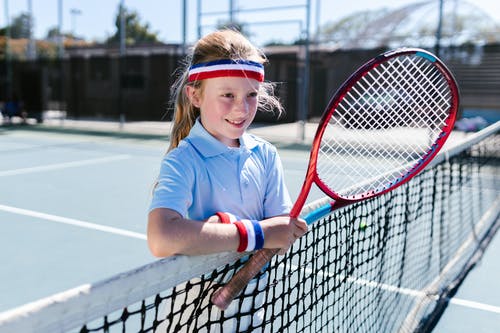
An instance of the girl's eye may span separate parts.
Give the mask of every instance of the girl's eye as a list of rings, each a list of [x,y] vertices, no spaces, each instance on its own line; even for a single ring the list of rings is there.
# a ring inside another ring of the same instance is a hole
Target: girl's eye
[[[234,95],[231,93],[226,93],[221,95],[224,97],[229,98],[234,98]]]
[[[258,95],[258,93],[256,92],[252,92],[247,96],[254,98],[252,97],[257,97]]]

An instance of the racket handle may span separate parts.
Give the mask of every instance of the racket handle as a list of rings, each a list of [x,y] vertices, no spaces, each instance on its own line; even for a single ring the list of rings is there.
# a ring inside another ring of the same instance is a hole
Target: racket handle
[[[259,272],[272,258],[275,255],[279,252],[279,249],[263,249],[254,253],[242,268],[232,277],[228,283],[217,290],[213,293],[211,299],[212,303],[220,309],[225,310],[237,295],[247,286],[251,279],[255,277]]]

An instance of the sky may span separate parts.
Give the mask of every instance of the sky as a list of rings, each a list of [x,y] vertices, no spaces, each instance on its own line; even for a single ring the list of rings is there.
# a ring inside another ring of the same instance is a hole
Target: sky
[[[0,0],[0,26],[5,26],[9,20],[28,10],[30,2],[35,22],[34,31],[35,38],[44,38],[50,28],[58,27],[58,13],[59,3],[62,3],[62,32],[70,32],[87,40],[102,41],[115,33],[114,20],[116,16],[120,0]],[[201,16],[202,34],[206,33],[220,20],[227,19],[230,0],[185,0],[187,6],[186,35],[183,34],[183,21],[182,0],[123,0],[125,7],[138,12],[142,23],[148,23],[152,32],[156,32],[163,43],[181,43],[185,36],[188,44],[197,40],[197,4],[201,1],[201,9],[204,14]],[[250,27],[253,41],[259,45],[272,40],[288,42],[295,40],[306,30],[306,0],[281,0],[278,6],[287,6],[288,9],[240,12],[236,17],[237,20],[254,22]],[[336,21],[354,12],[367,9],[398,8],[420,0],[350,0],[346,6],[346,1],[330,0],[311,0],[310,28],[313,33],[318,25],[322,25],[328,22]],[[500,0],[473,0],[473,4],[490,15],[500,24]],[[275,3],[263,0],[233,0],[233,7],[245,10],[260,8],[277,7]],[[447,0],[452,2],[457,0]]]

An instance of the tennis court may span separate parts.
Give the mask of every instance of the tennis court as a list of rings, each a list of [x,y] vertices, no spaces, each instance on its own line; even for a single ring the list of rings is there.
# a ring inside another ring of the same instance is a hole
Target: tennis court
[[[8,296],[0,299],[0,312],[84,283],[94,282],[153,261],[145,242],[146,216],[150,198],[150,192],[156,176],[161,158],[167,146],[166,141],[156,140],[123,139],[111,136],[94,136],[14,130],[0,130],[0,151],[2,163],[1,171],[0,212],[2,257],[0,294]],[[291,193],[296,193],[301,185],[298,179],[304,174],[308,151],[288,151],[284,152],[288,168],[289,179],[297,179],[296,184],[291,184]]]
[[[0,312],[78,286],[91,284],[144,265],[149,265],[149,276],[155,272],[170,279],[185,281],[186,277],[164,271],[169,267],[182,267],[184,257],[176,262],[157,261],[149,254],[145,241],[146,214],[150,193],[166,143],[158,139],[147,140],[114,136],[101,136],[30,131],[17,129],[0,131],[0,152],[2,156],[0,202],[0,215],[2,254]],[[270,272],[271,280],[280,281],[282,272],[291,279],[272,287],[272,294],[289,293],[287,301],[279,297],[278,303],[285,303],[308,288],[321,288],[324,299],[316,295],[301,300],[302,306],[293,301],[285,320],[274,313],[269,320],[273,325],[280,321],[288,331],[315,331],[328,330],[328,316],[317,313],[309,308],[321,302],[325,313],[342,314],[341,304],[337,304],[338,295],[327,294],[328,289],[336,289],[341,295],[342,301],[350,304],[342,317],[354,317],[358,322],[374,323],[389,330],[389,323],[379,323],[374,317],[403,304],[413,303],[413,288],[400,285],[396,288],[360,277],[377,275],[361,266],[356,266],[349,276],[344,276],[335,268],[335,278],[327,279],[330,273],[321,269],[321,260],[350,255],[348,242],[336,248],[329,244],[326,235],[333,227],[324,222],[304,240],[305,250],[296,249],[294,253],[277,264],[277,269]],[[495,277],[500,274],[497,255],[500,250],[498,235],[488,248],[479,266],[471,272],[448,307],[436,328],[437,332],[469,331],[494,332],[500,319],[500,289],[496,287]],[[293,195],[299,192],[309,153],[307,149],[280,149],[290,191]],[[494,195],[498,192],[498,170],[490,165],[482,182],[490,185],[480,190]],[[377,306],[357,298],[364,293],[376,300],[381,299],[388,304]],[[231,267],[220,273],[213,273],[201,280],[218,279],[236,267]],[[384,298],[382,294],[401,295],[410,302],[397,303],[395,298]],[[405,250],[411,252],[418,236],[407,238]],[[168,292],[165,299],[184,294],[183,288]],[[320,247],[331,247],[333,253],[321,256],[318,251]],[[291,325],[300,310],[310,314]],[[338,325],[348,331],[355,329],[346,322]],[[376,258],[374,254],[361,252],[361,258]],[[384,257],[374,260],[378,267],[386,262]],[[420,271],[419,257],[410,262]],[[444,216],[452,206],[439,208]],[[228,258],[220,255],[214,261],[225,262]],[[140,291],[143,298],[154,296],[146,291]],[[200,258],[201,266],[207,267],[210,262]],[[397,196],[383,199],[395,202],[401,199]],[[489,142],[488,146],[494,145],[498,151],[498,140]],[[350,215],[367,208],[355,207]],[[428,188],[416,186],[416,191],[425,192]],[[152,285],[153,281],[142,281],[144,287]],[[330,223],[343,230],[345,224]],[[326,322],[314,323],[324,315]],[[370,224],[372,213],[367,213],[366,219]],[[208,287],[203,283],[194,287],[202,289]],[[196,262],[188,261],[184,265],[194,266]],[[381,320],[392,321],[394,317],[388,316]],[[485,202],[485,211],[493,202]],[[302,265],[307,267],[301,271],[295,268]],[[313,200],[321,197],[318,193],[313,195]],[[121,292],[118,286],[113,289],[115,293]],[[459,203],[464,204],[464,199],[460,195]],[[436,268],[429,264],[429,272]],[[276,331],[276,326],[271,325],[271,331]],[[437,256],[433,248],[431,257]],[[374,208],[377,214],[385,213]],[[360,310],[369,310],[367,315]],[[456,235],[448,231],[447,236]],[[321,246],[310,246],[314,242]]]
[[[0,138],[0,149],[2,157],[0,213],[2,254],[2,278],[1,294],[9,296],[1,298],[1,311],[78,285],[99,280],[121,271],[129,269],[152,260],[145,245],[145,210],[148,204],[148,192],[153,181],[162,147],[122,142],[117,139],[29,132],[23,131],[2,131]]]

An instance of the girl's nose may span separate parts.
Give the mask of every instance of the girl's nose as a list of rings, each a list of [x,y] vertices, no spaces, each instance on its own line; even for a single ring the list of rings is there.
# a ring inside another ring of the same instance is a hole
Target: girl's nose
[[[249,107],[249,105],[248,100],[247,102],[245,98],[241,98],[243,99],[237,99],[236,103],[235,104],[235,109],[239,112],[248,113]]]

